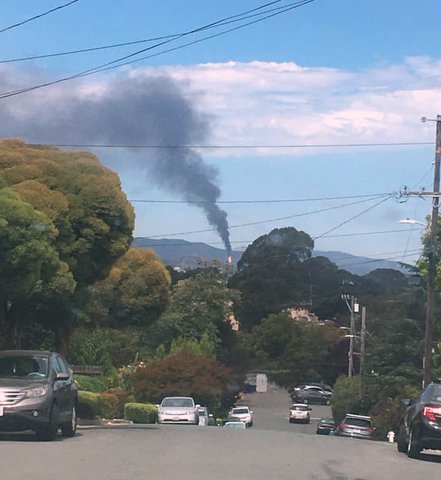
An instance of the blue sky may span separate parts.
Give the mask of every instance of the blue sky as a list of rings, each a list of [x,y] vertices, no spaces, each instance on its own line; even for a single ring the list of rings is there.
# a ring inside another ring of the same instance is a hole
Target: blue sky
[[[434,123],[420,123],[420,116],[434,117],[441,112],[441,56],[438,37],[441,2],[434,0],[409,1],[405,0],[318,0],[255,25],[118,69],[0,100],[1,136],[14,136],[33,142],[82,143],[85,135],[76,137],[75,116],[68,111],[74,104],[99,99],[101,108],[114,91],[136,79],[171,78],[193,110],[201,114],[209,128],[198,145],[295,145],[409,142],[434,142]],[[216,181],[221,189],[219,201],[301,199],[379,194],[398,191],[404,184],[415,189],[431,189],[434,145],[376,147],[204,149],[198,151],[205,162],[218,170]],[[264,0],[237,0],[233,2],[183,0],[81,0],[68,7],[24,25],[1,33],[0,60],[55,53],[179,33],[264,5]],[[399,224],[399,220],[408,217],[423,221],[430,210],[430,201],[412,198],[405,202],[392,198],[373,208],[380,199],[345,199],[304,202],[219,204],[227,213],[233,247],[241,246],[276,227],[293,226],[315,237],[333,231],[316,241],[316,248],[410,261],[418,257],[421,229]],[[1,93],[71,75],[147,47],[143,44],[91,53],[0,64]],[[183,195],[158,183],[155,173],[141,166],[151,152],[95,149],[102,161],[118,172],[130,200],[180,200]],[[169,237],[177,233],[212,229],[202,211],[188,204],[134,203],[137,215],[136,235]],[[0,29],[67,2],[62,0],[3,0]],[[221,245],[216,231],[177,236],[181,238]],[[168,48],[221,31],[214,29],[163,47]],[[274,4],[272,8],[295,3],[283,0]],[[357,234],[399,230],[399,232],[363,235]],[[60,129],[49,128],[58,117]],[[260,222],[290,216],[287,220]]]

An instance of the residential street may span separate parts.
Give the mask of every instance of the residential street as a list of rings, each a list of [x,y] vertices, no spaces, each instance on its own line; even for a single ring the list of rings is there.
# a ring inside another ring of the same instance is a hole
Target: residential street
[[[423,460],[411,460],[397,452],[396,446],[383,442],[373,442],[315,435],[315,420],[309,425],[290,425],[287,416],[289,398],[285,392],[276,390],[266,394],[253,394],[244,399],[254,410],[255,426],[247,430],[235,430],[216,427],[159,426],[82,429],[74,439],[61,439],[52,443],[38,443],[29,435],[0,435],[1,469],[1,480],[21,480],[31,478],[35,480],[76,480],[80,479],[103,480],[133,480],[143,478],[166,480],[190,480],[225,479],[244,480],[291,479],[295,478],[317,480],[401,480],[412,479],[438,480],[441,470],[441,456],[425,454]],[[329,407],[313,407],[313,418],[329,415]]]

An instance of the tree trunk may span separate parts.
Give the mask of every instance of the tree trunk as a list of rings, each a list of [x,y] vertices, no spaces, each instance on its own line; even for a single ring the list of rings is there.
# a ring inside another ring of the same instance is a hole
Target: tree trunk
[[[0,349],[7,349],[13,347],[13,340],[12,335],[11,328],[8,316],[8,301],[5,296],[0,295]]]
[[[69,339],[70,339],[70,327],[62,322],[57,322],[54,329],[55,337],[55,348],[57,352],[64,356],[67,355]]]

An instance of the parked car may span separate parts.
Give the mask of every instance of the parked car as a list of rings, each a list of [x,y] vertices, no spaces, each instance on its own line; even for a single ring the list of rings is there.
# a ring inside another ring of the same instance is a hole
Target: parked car
[[[328,418],[321,418],[318,423],[317,426],[316,433],[319,434],[325,435],[329,435],[334,432],[336,427],[336,423],[334,419]]]
[[[441,383],[432,383],[425,388],[414,402],[409,405],[397,435],[397,447],[399,452],[407,453],[408,457],[413,458],[417,458],[423,449],[441,449]]]
[[[74,436],[77,428],[77,405],[78,397],[77,388],[71,371],[66,361],[60,354],[53,352],[14,350],[12,351],[0,351],[0,431],[20,431],[31,430],[35,432],[37,439],[48,441],[55,440],[60,426],[63,436]]]
[[[305,385],[302,385],[294,388],[292,392],[294,395],[299,392],[302,391],[315,391],[321,393],[327,397],[331,397],[332,395],[332,389],[326,389],[321,386],[317,384],[309,384]]]
[[[289,423],[301,422],[310,424],[310,413],[311,409],[309,406],[302,403],[303,404],[294,404],[290,407],[289,418]]]
[[[374,431],[371,418],[372,417],[352,414],[347,414],[343,420],[336,429],[335,434],[338,436],[367,439],[372,439],[372,435]]]
[[[198,409],[201,405],[196,405],[192,397],[165,397],[162,401],[160,405],[158,405],[158,423],[163,424],[167,423],[168,424],[172,423],[181,424],[189,424],[198,425]]]
[[[317,391],[313,390],[301,390],[296,392],[292,395],[292,399],[294,403],[316,404],[323,405],[330,405],[331,401],[329,397],[322,392]]]
[[[253,424],[253,411],[248,408],[250,407],[246,406],[238,406],[240,407],[235,407],[230,410],[229,415],[230,416],[236,417],[246,424],[251,427]]]

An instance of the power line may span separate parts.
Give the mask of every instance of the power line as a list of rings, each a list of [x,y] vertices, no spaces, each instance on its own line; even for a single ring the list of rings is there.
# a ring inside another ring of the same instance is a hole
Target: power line
[[[24,61],[40,59],[79,54],[103,50],[117,48],[151,42],[160,40],[173,39],[177,39],[186,33],[181,31],[180,33],[168,35],[153,37],[145,39],[117,43],[87,48],[44,54],[31,56],[0,60],[0,63],[12,63]],[[219,23],[220,26],[230,23],[234,18],[243,16],[283,1],[284,0],[276,0],[243,13],[228,18],[223,22]],[[265,13],[276,10],[279,10],[286,7],[278,7],[268,11]],[[214,27],[216,25],[212,25],[206,28],[207,30]],[[249,17],[245,17],[241,19],[251,18]]]
[[[174,243],[169,242],[165,243],[161,243],[161,239],[157,241],[152,241],[155,243],[147,244],[143,244],[142,247],[174,247],[178,246],[185,247],[191,247],[195,245],[206,245],[210,246],[217,245],[224,245],[224,242],[220,241],[214,242],[191,242],[183,241],[187,243],[178,242]],[[403,231],[402,229],[398,230],[376,231],[370,232],[348,233],[347,234],[331,235],[321,238],[353,237],[351,236],[363,236],[384,234],[397,233],[402,233]],[[256,239],[252,240],[230,240],[230,244],[249,244],[253,243]],[[413,229],[405,229],[404,232],[419,231],[419,229],[411,228]],[[135,239],[146,239],[148,240],[152,237],[146,236],[148,237],[135,237]]]
[[[403,255],[399,255],[399,256],[390,257],[381,259],[372,259],[364,261],[355,262],[344,264],[342,264],[338,267],[341,268],[347,266],[361,265],[362,264],[375,263],[385,261],[390,261],[402,259]],[[409,253],[404,256],[408,257],[415,256],[418,252],[414,252],[416,253]],[[422,250],[419,252],[422,253]]]
[[[384,198],[375,204],[364,210],[344,221],[329,230],[322,234],[312,239],[316,240],[325,236],[335,230],[348,223],[357,218],[370,211],[391,198],[392,198],[392,195],[389,196],[385,198]]]
[[[375,197],[345,204],[321,209],[313,211],[307,212],[281,217],[274,218],[265,220],[246,223],[234,225],[230,225],[228,229],[239,228],[249,226],[259,225],[269,223],[305,216],[330,211],[355,205],[362,203],[369,202],[377,199],[379,197]],[[209,232],[217,231],[216,227],[211,229],[207,229],[173,233],[156,235],[149,235],[149,238],[154,238],[175,236]],[[384,200],[391,198],[389,194]]]
[[[271,144],[263,145],[265,144],[217,145],[200,145],[196,144],[174,145],[158,145],[154,144],[150,145],[142,144],[138,145],[130,144],[89,144],[83,143],[79,144],[61,143],[48,143],[44,145],[55,147],[64,148],[105,148],[110,149],[114,148],[129,149],[220,149],[280,149],[313,148],[352,148],[357,147],[361,148],[366,147],[403,146],[432,146],[435,142],[377,142],[355,143],[314,144]],[[34,146],[38,146],[41,144],[29,144]]]
[[[195,205],[204,204],[245,204],[286,203],[321,201],[326,201],[361,198],[377,198],[380,196],[392,195],[392,193],[377,193],[375,194],[356,195],[348,196],[325,197],[290,199],[279,199],[257,200],[229,200],[207,201],[196,201],[174,200],[165,200],[143,199],[129,199],[130,202],[135,203],[162,204],[197,204]]]
[[[67,7],[73,4],[78,2],[80,0],[71,0],[71,1],[53,8],[42,13],[29,18],[25,20],[9,26],[4,28],[0,30],[0,33],[10,30],[23,25],[32,21],[43,17],[49,14]]]
[[[290,6],[271,14],[213,35],[170,49],[148,56],[135,59],[132,58],[144,52],[148,51],[189,35],[195,34],[215,26],[222,26],[229,20],[239,17],[243,17],[249,13],[278,2],[273,2],[256,8],[243,13],[234,15],[189,31],[181,34],[176,38],[168,39],[156,44],[137,51],[103,64],[72,75],[48,82],[5,92],[0,95],[0,99],[3,99],[18,95],[78,78],[88,76],[100,72],[107,71],[160,55],[217,37],[246,27],[308,4],[316,0],[304,0],[291,4]],[[124,63],[120,63],[129,58],[133,59]],[[269,12],[264,12],[258,15],[264,15]],[[234,21],[244,20],[242,18]]]

